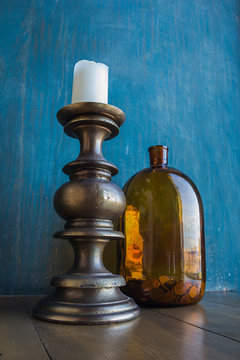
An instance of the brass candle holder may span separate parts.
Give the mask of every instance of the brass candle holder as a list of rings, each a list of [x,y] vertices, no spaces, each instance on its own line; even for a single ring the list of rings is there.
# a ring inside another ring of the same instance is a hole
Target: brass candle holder
[[[111,163],[105,160],[102,154],[102,145],[104,140],[111,139],[118,135],[119,129],[125,119],[125,115],[120,109],[107,104],[88,102],[70,104],[62,108],[57,114],[58,121],[64,126],[65,133],[80,140],[81,149],[80,154],[76,160],[69,163],[63,168],[63,172],[69,176],[70,181],[61,186],[55,194],[54,205],[58,214],[66,220],[65,230],[55,233],[55,237],[69,240],[74,250],[75,260],[73,267],[65,274],[54,277],[51,282],[52,286],[57,287],[51,296],[43,298],[33,310],[33,316],[46,321],[70,324],[102,324],[126,321],[136,318],[139,314],[139,309],[133,300],[122,293],[118,287],[125,286],[125,279],[121,276],[112,274],[103,266],[102,255],[105,245],[111,240],[121,239],[125,235],[113,229],[113,221],[123,213],[125,206],[125,196],[121,189],[116,185],[110,182],[111,177],[118,173],[117,168]]]

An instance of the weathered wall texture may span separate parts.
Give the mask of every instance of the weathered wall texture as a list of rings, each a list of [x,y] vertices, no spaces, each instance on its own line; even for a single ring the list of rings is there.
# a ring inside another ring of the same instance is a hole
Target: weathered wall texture
[[[1,53],[0,57],[1,85],[1,196],[0,285],[0,294],[20,294],[41,293],[49,290],[49,281],[52,275],[67,270],[72,260],[72,253],[69,245],[63,241],[50,238],[53,232],[62,228],[64,222],[55,214],[52,204],[53,193],[67,179],[61,172],[62,166],[77,156],[79,146],[76,141],[65,136],[55,117],[57,110],[71,101],[72,74],[74,63],[80,59],[88,59],[102,62],[110,66],[109,93],[109,102],[123,109],[128,117],[118,137],[104,145],[105,157],[119,167],[120,173],[114,180],[122,186],[132,174],[148,165],[147,146],[164,143],[170,147],[170,164],[188,174],[198,186],[204,202],[206,226],[208,290],[240,288],[240,226],[239,175],[240,96],[239,9],[237,0],[177,0],[133,0],[66,0],[56,1],[26,0],[16,1],[2,0],[0,4],[1,30]]]

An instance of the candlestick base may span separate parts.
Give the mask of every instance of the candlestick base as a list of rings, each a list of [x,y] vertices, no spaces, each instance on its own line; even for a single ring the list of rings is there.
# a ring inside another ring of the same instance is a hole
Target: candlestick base
[[[131,299],[120,302],[108,302],[105,306],[97,304],[90,306],[87,304],[62,302],[59,298],[59,300],[53,298],[49,299],[48,298],[42,300],[38,307],[33,311],[33,315],[38,318],[45,321],[73,325],[78,325],[82,324],[93,325],[115,323],[133,320],[139,315],[139,310]],[[99,294],[93,292],[92,296],[98,296]]]
[[[111,176],[117,174],[117,168],[102,156],[102,144],[105,139],[110,139],[118,134],[119,126],[123,123],[125,116],[121,110],[110,105],[97,103],[76,103],[65,107],[59,111],[57,116],[67,134],[80,140],[81,146],[81,151],[78,158],[65,166],[63,171],[70,176],[70,181],[61,186],[55,194],[54,203],[55,208],[59,215],[66,220],[65,230],[58,232],[53,236],[69,240],[75,253],[75,261],[72,269],[65,274],[52,278],[51,285],[57,288],[51,296],[43,298],[33,310],[33,315],[41,320],[69,324],[102,324],[119,322],[131,320],[137,317],[140,311],[134,300],[122,294],[118,287],[125,286],[125,279],[121,276],[111,274],[104,266],[102,260],[102,254],[107,241],[125,238],[123,234],[113,229],[113,221],[121,215],[125,207],[125,198],[121,189],[110,182]]]

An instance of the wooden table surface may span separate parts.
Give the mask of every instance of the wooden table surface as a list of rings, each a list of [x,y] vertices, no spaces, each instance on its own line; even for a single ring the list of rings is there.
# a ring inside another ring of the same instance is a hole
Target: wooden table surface
[[[141,317],[133,321],[119,324],[91,326],[72,326],[47,323],[39,320],[33,319],[31,315],[31,308],[38,301],[40,297],[26,296],[11,297],[5,296],[0,297],[0,360],[45,360],[49,359],[64,360],[122,360],[181,359],[185,360],[212,359],[222,360],[240,359],[240,294],[232,292],[227,293],[206,293],[203,300],[198,304],[193,306],[177,308],[162,308],[142,309]]]

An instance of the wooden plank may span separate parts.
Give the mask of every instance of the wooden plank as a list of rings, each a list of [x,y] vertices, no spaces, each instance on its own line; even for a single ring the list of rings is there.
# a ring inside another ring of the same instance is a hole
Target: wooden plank
[[[220,303],[216,302],[211,302],[207,300],[203,300],[198,304],[191,306],[186,307],[166,308],[156,308],[155,311],[163,315],[168,316],[175,319],[183,321],[189,324],[197,326],[201,328],[232,339],[240,342],[240,307],[233,306]]]
[[[201,303],[206,301],[209,302],[219,303],[231,306],[240,307],[240,293],[238,292],[206,292],[203,298]]]
[[[45,349],[40,340],[29,315],[24,307],[21,297],[0,297],[0,347],[1,359],[5,360],[50,360]]]
[[[161,359],[206,360],[211,359],[224,360],[239,359],[240,348],[240,344],[237,342],[163,315],[150,309],[143,309],[141,317],[131,322],[119,324],[96,326],[72,326],[48,323],[33,319],[35,326],[48,352],[53,359],[62,360],[70,360],[78,358],[82,360],[132,360],[136,359],[141,360]],[[30,312],[37,299],[24,298],[24,300]]]

